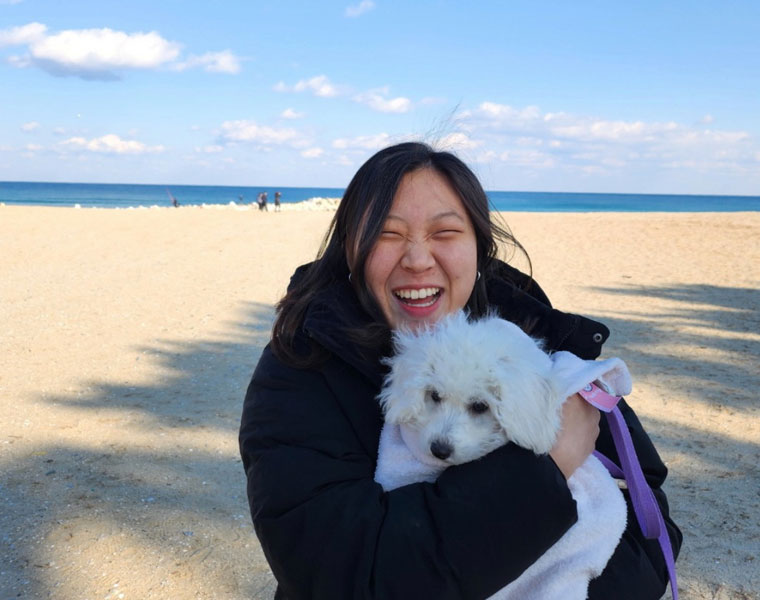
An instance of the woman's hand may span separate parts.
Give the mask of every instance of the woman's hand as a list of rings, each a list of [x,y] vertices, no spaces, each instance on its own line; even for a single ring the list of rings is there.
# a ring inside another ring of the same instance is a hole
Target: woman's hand
[[[567,480],[594,450],[596,440],[599,434],[599,425],[600,413],[597,409],[581,398],[577,393],[566,400],[563,406],[561,428],[556,441],[549,454]]]

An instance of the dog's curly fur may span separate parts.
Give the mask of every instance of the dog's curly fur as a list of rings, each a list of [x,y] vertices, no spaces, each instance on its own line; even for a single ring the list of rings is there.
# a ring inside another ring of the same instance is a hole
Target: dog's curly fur
[[[419,460],[439,459],[448,464],[459,464],[476,459],[510,441],[540,454],[547,453],[554,444],[560,425],[561,407],[564,399],[552,376],[552,362],[539,343],[510,322],[491,316],[470,322],[462,310],[443,319],[434,326],[418,331],[399,331],[394,334],[396,354],[387,361],[391,368],[379,397],[387,423],[398,424],[415,433],[404,440],[417,447],[410,448]]]

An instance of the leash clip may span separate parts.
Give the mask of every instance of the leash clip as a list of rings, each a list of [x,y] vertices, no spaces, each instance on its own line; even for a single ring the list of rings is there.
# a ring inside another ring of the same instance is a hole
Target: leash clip
[[[577,393],[586,401],[601,411],[609,414],[617,405],[621,398],[610,394],[605,391],[595,383],[589,383]]]

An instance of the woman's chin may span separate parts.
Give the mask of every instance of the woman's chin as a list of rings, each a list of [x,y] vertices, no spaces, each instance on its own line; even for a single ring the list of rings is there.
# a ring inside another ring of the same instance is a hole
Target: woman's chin
[[[434,302],[428,306],[409,304],[394,298],[393,315],[393,320],[392,324],[394,328],[402,328],[409,329],[414,331],[429,325],[433,324],[446,314],[443,304],[440,296]]]

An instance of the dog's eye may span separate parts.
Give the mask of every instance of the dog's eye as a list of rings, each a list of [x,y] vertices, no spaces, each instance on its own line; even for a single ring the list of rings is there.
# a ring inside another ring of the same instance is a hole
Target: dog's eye
[[[483,414],[489,410],[489,406],[487,403],[480,401],[472,403],[469,407],[469,411],[474,414]]]
[[[441,398],[439,394],[436,390],[431,390],[430,392],[430,396],[433,402],[437,403],[441,403]]]

